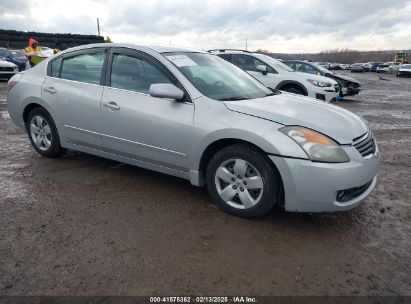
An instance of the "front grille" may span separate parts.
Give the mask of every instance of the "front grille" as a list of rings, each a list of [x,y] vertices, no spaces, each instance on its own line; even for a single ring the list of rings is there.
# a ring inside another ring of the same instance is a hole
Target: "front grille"
[[[355,142],[356,139],[354,139],[354,143],[353,145],[359,152],[363,157],[374,154],[376,149],[375,141],[373,137],[371,132],[369,132],[367,133],[365,139],[361,139],[366,135],[363,136],[359,139],[360,141],[356,143]]]
[[[9,71],[10,72],[14,71],[14,68],[12,67],[0,67],[0,71]]]

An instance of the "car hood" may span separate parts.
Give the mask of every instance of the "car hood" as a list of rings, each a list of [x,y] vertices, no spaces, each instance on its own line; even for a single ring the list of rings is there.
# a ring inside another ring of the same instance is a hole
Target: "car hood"
[[[300,72],[290,72],[297,77],[298,77],[298,80],[301,81],[301,78],[309,79],[319,81],[328,82],[332,84],[333,85],[337,84],[335,81],[327,77],[319,75],[312,74]]]
[[[407,68],[399,68],[399,71],[407,72],[411,72],[411,69]]]
[[[332,76],[335,78],[341,79],[347,81],[355,83],[360,84],[359,81],[358,81],[355,79],[345,75],[335,74],[333,72]]]
[[[298,95],[286,93],[276,95],[263,98],[233,101],[226,101],[224,102],[229,110],[254,116],[273,121],[287,126],[296,125],[306,127],[322,133],[332,138],[340,144],[351,144],[354,138],[360,137],[368,131],[367,123],[356,115],[339,107],[309,98]]]
[[[14,57],[13,60],[17,62],[24,62],[28,61],[27,57]]]
[[[7,61],[1,60],[0,61],[0,66],[3,67],[13,67],[13,68],[17,66],[13,63]]]

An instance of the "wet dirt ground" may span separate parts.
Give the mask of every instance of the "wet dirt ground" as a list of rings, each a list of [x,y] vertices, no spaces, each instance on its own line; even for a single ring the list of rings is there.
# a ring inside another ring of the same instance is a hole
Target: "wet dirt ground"
[[[363,83],[363,90],[358,96],[339,102],[340,106],[364,117],[369,121],[380,147],[382,160],[378,184],[364,204],[349,212],[333,215],[292,214],[277,209],[259,220],[247,220],[228,215],[215,208],[205,189],[193,187],[186,181],[96,157],[74,152],[56,159],[41,158],[31,147],[27,135],[12,124],[6,110],[6,82],[0,82],[0,295],[269,295],[411,295],[411,79],[398,79],[390,75],[367,73],[352,75]]]

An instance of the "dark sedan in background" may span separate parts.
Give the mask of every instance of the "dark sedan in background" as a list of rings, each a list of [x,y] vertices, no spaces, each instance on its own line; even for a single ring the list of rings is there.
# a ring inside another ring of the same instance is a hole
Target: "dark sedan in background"
[[[335,80],[340,86],[340,97],[356,95],[360,92],[361,84],[356,80],[352,78],[345,75],[337,74],[332,72],[320,65],[315,64],[311,62],[302,61],[294,60],[284,60],[283,63],[290,67],[295,71],[324,76]]]
[[[28,58],[27,58],[22,50],[9,50],[4,48],[0,48],[0,59],[13,63],[18,67],[19,71],[23,71],[29,68]]]
[[[365,68],[365,71],[370,72],[376,72],[377,68],[380,64],[383,64],[383,62],[368,62]]]

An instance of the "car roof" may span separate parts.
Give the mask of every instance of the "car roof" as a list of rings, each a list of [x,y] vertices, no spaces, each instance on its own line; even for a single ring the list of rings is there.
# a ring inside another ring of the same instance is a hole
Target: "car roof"
[[[62,53],[84,50],[89,48],[106,47],[110,47],[114,48],[118,47],[131,48],[143,50],[152,50],[158,53],[184,52],[207,53],[206,51],[202,50],[194,49],[179,47],[174,47],[162,45],[146,44],[121,43],[97,43],[95,44],[90,44],[74,47],[63,51]]]
[[[258,53],[254,53],[246,50],[234,49],[214,49],[212,50],[208,50],[208,52],[215,54],[260,54]]]

